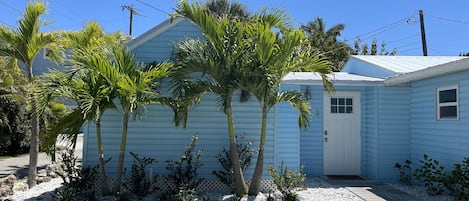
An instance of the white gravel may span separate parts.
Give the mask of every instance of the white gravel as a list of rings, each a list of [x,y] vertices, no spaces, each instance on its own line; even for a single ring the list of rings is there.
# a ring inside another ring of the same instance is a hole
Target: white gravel
[[[298,198],[302,201],[318,201],[322,200],[335,201],[363,201],[360,198],[346,189],[341,187],[335,187],[325,182],[319,178],[315,178],[313,179],[308,179],[305,183],[306,189],[298,191]],[[15,191],[14,195],[7,197],[8,199],[18,201],[22,200],[26,200],[30,201],[37,200],[45,201],[52,200],[56,189],[62,186],[62,180],[59,178],[54,178],[50,182],[42,183],[26,191]],[[262,193],[255,197],[253,196],[246,198],[240,200],[247,201],[266,201],[269,194],[262,194]],[[233,196],[229,195],[216,195],[216,193],[211,193],[212,197],[216,197],[220,200],[224,201],[233,200]],[[277,191],[275,195],[280,195]]]
[[[304,182],[305,189],[297,191],[298,197],[300,201],[364,201],[362,199],[345,188],[332,185],[319,178],[312,178]],[[4,198],[0,198],[0,200],[11,200],[18,201],[25,200],[32,201],[37,200],[46,201],[53,200],[56,189],[62,187],[62,179],[56,178],[48,182],[42,183],[26,191],[15,191],[14,195]],[[397,184],[392,184],[393,187],[397,189],[408,193],[427,201],[450,201],[455,199],[451,196],[446,195],[438,196],[429,196],[423,187],[408,186]],[[234,200],[233,195],[222,195],[215,193],[209,193],[209,197],[213,198],[220,201],[227,201]],[[243,201],[266,201],[269,194],[264,194],[260,193],[257,197],[252,196],[241,199]],[[275,196],[279,198],[280,193],[275,191]]]
[[[15,201],[20,201],[25,200],[32,201],[37,200],[46,201],[53,200],[53,196],[55,195],[55,190],[60,187],[62,186],[63,179],[59,178],[55,178],[48,182],[41,183],[30,189],[26,191],[16,191],[15,190],[14,195],[2,199],[7,199]]]

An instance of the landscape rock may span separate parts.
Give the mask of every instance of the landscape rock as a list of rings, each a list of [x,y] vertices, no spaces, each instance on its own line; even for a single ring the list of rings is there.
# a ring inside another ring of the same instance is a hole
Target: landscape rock
[[[13,186],[16,180],[17,180],[16,176],[12,175],[8,175],[7,177],[0,179],[0,197],[3,197],[14,194],[13,193]]]

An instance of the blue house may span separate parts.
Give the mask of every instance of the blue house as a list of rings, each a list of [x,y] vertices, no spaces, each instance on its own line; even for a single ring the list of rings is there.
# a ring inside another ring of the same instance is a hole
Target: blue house
[[[426,153],[439,160],[447,167],[469,155],[469,104],[465,102],[469,97],[469,58],[461,57],[352,56],[341,72],[335,73],[330,77],[335,86],[335,93],[329,94],[324,91],[320,77],[313,73],[290,73],[283,80],[281,88],[298,90],[304,94],[311,103],[313,117],[310,128],[303,130],[298,128],[297,117],[298,113],[288,104],[278,104],[269,115],[267,131],[267,140],[265,152],[265,166],[272,164],[276,166],[282,161],[292,169],[299,169],[302,164],[308,176],[333,175],[358,175],[373,180],[389,182],[398,182],[399,175],[393,164],[409,159],[416,162]],[[190,111],[187,128],[175,128],[172,122],[172,112],[169,108],[158,105],[150,106],[143,118],[130,122],[127,143],[127,152],[133,152],[162,161],[179,158],[194,133],[199,135],[198,147],[204,149],[203,161],[204,165],[200,170],[200,176],[210,179],[216,179],[210,172],[222,169],[216,157],[228,144],[227,128],[225,115],[216,106],[216,97],[208,93],[201,98],[201,103]],[[174,44],[189,37],[202,39],[203,35],[195,25],[184,19],[177,18],[166,21],[131,41],[128,45],[142,62],[164,61],[174,57]],[[234,101],[234,121],[238,134],[246,134],[246,140],[258,140],[260,130],[261,110],[256,100],[245,103]],[[106,158],[113,157],[106,167],[109,174],[115,174],[120,142],[121,116],[118,111],[107,111],[104,115],[102,121],[103,142]],[[85,129],[83,156],[83,165],[94,165],[98,163],[97,158],[95,129],[91,123]],[[165,174],[165,164],[159,163],[153,167],[156,173]],[[128,170],[131,164],[131,158],[127,154],[125,164]],[[249,180],[253,170],[250,169],[244,173]]]

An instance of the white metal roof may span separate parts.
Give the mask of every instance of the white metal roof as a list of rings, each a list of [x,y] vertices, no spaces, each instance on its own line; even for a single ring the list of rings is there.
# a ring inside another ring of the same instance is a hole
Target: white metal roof
[[[358,75],[354,74],[350,74],[345,72],[336,72],[327,76],[335,85],[349,85],[347,86],[356,85],[354,86],[361,85],[383,85],[383,79]],[[282,80],[282,84],[291,84],[318,85],[322,85],[322,79],[319,73],[305,72],[291,72],[286,75]]]
[[[420,70],[412,72],[391,77],[385,80],[384,83],[387,86],[392,86],[406,84],[419,80],[435,77],[447,74],[460,72],[469,70],[469,57],[463,57],[463,59],[458,60],[430,67]]]
[[[369,63],[378,66],[382,68],[393,72],[397,74],[403,74],[417,71],[428,68],[459,60],[463,59],[468,57],[454,56],[384,56],[354,55],[355,58]]]

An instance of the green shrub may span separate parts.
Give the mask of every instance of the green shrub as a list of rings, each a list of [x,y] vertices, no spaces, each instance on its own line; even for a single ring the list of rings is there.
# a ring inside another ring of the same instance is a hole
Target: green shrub
[[[417,182],[423,182],[427,192],[430,195],[440,195],[445,191],[444,185],[447,180],[448,176],[444,171],[444,167],[440,165],[438,160],[434,160],[428,157],[428,155],[424,154],[424,159],[420,161],[420,167],[416,168],[413,173]]]
[[[61,192],[57,192],[57,200],[77,200],[81,197],[94,197],[95,193],[95,182],[97,179],[97,167],[89,168],[91,167],[84,167],[84,168],[77,164],[77,158],[74,154],[74,149],[70,149],[61,153],[62,162],[59,168],[55,173],[62,178],[64,187]]]
[[[269,167],[269,172],[273,179],[274,183],[279,191],[282,193],[282,200],[287,201],[293,201],[297,200],[297,195],[294,191],[296,187],[297,188],[300,187],[300,183],[304,181],[306,179],[306,175],[303,171],[303,167],[301,167],[300,171],[293,171],[288,169],[288,168],[282,161],[281,165],[280,165],[278,170],[276,170],[271,164]]]
[[[179,160],[175,161],[166,161],[167,164],[166,169],[170,172],[166,178],[171,185],[172,183],[172,188],[170,191],[174,193],[179,193],[180,191],[187,192],[195,190],[202,180],[198,176],[198,170],[203,164],[200,159],[204,150],[195,150],[197,139],[198,141],[198,136],[194,135],[191,140],[191,144],[186,145],[186,149],[184,153]]]
[[[451,176],[450,174],[447,181],[445,185],[450,193],[451,195],[455,196],[456,200],[469,200],[469,157],[465,157],[462,162],[462,164],[455,164],[454,163],[453,168]]]
[[[410,160],[406,160],[404,164],[402,166],[400,163],[396,163],[394,167],[398,169],[400,174],[399,176],[400,180],[401,183],[407,185],[412,185],[412,177],[411,166],[411,162]]]
[[[146,167],[154,163],[157,163],[156,159],[151,158],[147,157],[139,158],[138,154],[129,152],[133,159],[131,170],[131,177],[128,181],[124,183],[128,190],[134,194],[140,199],[150,194],[157,189],[156,183],[157,179],[157,176],[147,175],[148,168]]]
[[[235,189],[234,184],[234,180],[230,157],[230,153],[229,149],[224,148],[222,152],[217,155],[218,160],[223,169],[224,170],[212,171],[212,174],[216,176],[222,183],[231,188],[232,192]],[[244,144],[243,141],[245,137],[243,133],[240,137],[236,136],[237,148],[238,153],[242,170],[244,171],[251,166],[252,158],[258,151],[250,147],[254,141],[249,142]]]

